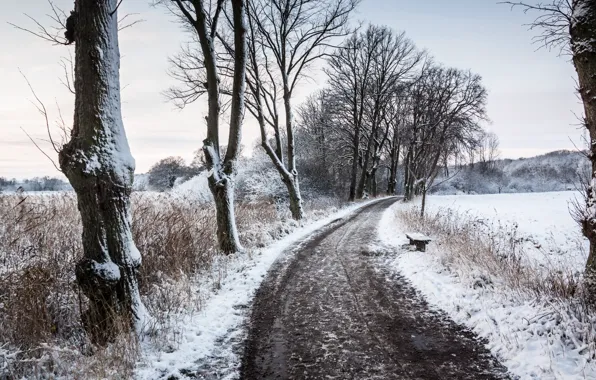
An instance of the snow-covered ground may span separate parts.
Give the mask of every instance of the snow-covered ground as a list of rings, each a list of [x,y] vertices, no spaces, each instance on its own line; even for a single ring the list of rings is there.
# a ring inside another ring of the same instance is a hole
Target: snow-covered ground
[[[397,255],[385,258],[384,263],[409,279],[431,305],[447,313],[454,320],[469,327],[488,342],[487,346],[519,379],[596,379],[596,363],[589,361],[595,346],[587,345],[577,338],[583,334],[587,336],[593,333],[593,324],[580,322],[569,311],[571,306],[563,301],[540,299],[506,287],[497,281],[498,273],[490,286],[478,286],[478,274],[468,268],[448,267],[443,264],[446,253],[437,244],[430,244],[426,253],[409,251],[402,248],[407,241],[397,213],[399,209],[410,208],[411,204],[397,203],[385,213],[380,224],[379,237],[383,243],[392,246]],[[548,264],[549,271],[560,265],[571,266],[579,270],[583,267],[584,253],[578,253],[578,247],[585,245],[577,226],[569,214],[569,202],[577,195],[572,192],[552,193],[485,195],[433,196],[428,198],[428,209],[430,213],[447,208],[477,218],[481,218],[492,225],[517,224],[519,236],[526,239],[527,262],[537,261]]]
[[[213,282],[206,281],[197,285],[197,291],[203,291],[206,299],[200,312],[195,315],[178,315],[179,322],[176,331],[175,342],[165,345],[149,341],[142,343],[143,356],[136,370],[136,378],[141,379],[185,378],[190,372],[199,377],[202,370],[215,371],[218,379],[231,379],[237,377],[241,359],[236,352],[237,344],[246,334],[244,323],[248,316],[247,311],[255,292],[261,283],[270,267],[284,250],[310,234],[319,230],[332,221],[344,217],[369,202],[365,202],[350,206],[338,212],[299,228],[284,238],[265,248],[252,253],[223,258],[214,267],[212,272],[219,277],[217,287],[213,288]]]
[[[570,213],[570,208],[575,199],[581,199],[580,193],[573,191],[559,192],[506,194],[480,195],[464,195],[432,196],[428,197],[427,211],[431,213],[448,209],[467,214],[472,217],[483,219],[494,227],[503,226],[517,226],[517,231],[519,238],[524,240],[524,251],[528,256],[529,261],[539,263],[550,269],[563,269],[572,268],[580,271],[584,266],[588,250],[588,244]]]

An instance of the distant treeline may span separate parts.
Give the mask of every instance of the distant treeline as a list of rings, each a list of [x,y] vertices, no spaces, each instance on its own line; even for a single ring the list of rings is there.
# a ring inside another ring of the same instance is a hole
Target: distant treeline
[[[501,159],[490,163],[482,162],[444,169],[436,180],[431,192],[443,194],[471,193],[482,194],[532,192],[575,190],[581,188],[581,184],[589,178],[590,162],[583,152],[561,150],[530,158],[510,159]]]
[[[66,182],[58,178],[46,176],[44,177],[36,177],[29,179],[20,180],[14,179],[8,179],[0,176],[0,192],[9,192],[22,190],[23,191],[57,191],[72,190],[71,186]]]

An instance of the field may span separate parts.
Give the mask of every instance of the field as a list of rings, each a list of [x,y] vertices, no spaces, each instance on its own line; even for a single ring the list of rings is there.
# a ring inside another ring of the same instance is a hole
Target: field
[[[581,234],[578,224],[573,220],[570,211],[576,198],[580,198],[580,194],[574,191],[559,192],[530,193],[487,195],[429,196],[428,212],[432,214],[439,211],[448,209],[491,225],[494,229],[503,228],[509,228],[523,244],[524,258],[527,264],[538,264],[548,269],[557,270],[569,269],[582,270],[587,257],[588,242]]]
[[[445,312],[454,320],[469,327],[486,340],[487,347],[516,375],[523,379],[590,379],[596,377],[596,367],[592,360],[594,353],[595,319],[593,313],[586,311],[582,301],[581,286],[581,274],[587,253],[587,245],[569,212],[569,207],[577,194],[573,192],[519,194],[436,196],[429,197],[425,222],[420,222],[417,200],[411,204],[398,204],[386,212],[380,227],[379,236],[384,243],[396,248],[399,256],[383,258],[384,264],[406,276],[433,306]],[[406,251],[401,247],[407,242],[403,233],[407,231],[422,231],[434,238],[426,253]]]

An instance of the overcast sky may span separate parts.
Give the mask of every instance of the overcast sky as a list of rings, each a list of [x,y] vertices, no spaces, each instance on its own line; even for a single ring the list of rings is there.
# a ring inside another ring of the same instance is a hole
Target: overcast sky
[[[440,63],[480,73],[489,92],[488,111],[492,123],[486,126],[500,137],[502,157],[517,158],[560,149],[575,149],[571,140],[578,142],[584,131],[578,129],[576,115],[581,114],[581,105],[575,93],[575,74],[568,57],[558,57],[556,52],[536,50],[537,46],[530,44],[533,34],[524,24],[531,21],[531,17],[492,0],[363,0],[354,16],[355,20],[390,26],[397,31],[403,30],[421,48],[426,48]],[[124,121],[132,151],[137,161],[137,173],[144,172],[159,159],[174,155],[190,159],[205,136],[204,108],[199,103],[180,112],[160,94],[174,83],[166,71],[168,67],[167,58],[177,52],[185,38],[178,26],[163,9],[149,7],[150,0],[124,0],[120,13],[136,12],[145,21],[122,32],[120,38],[122,61],[121,74]],[[24,12],[41,21],[49,10],[46,0],[0,1],[0,33],[3,43],[0,59],[0,176],[19,178],[46,175],[59,175],[52,163],[35,148],[22,129],[38,140],[46,138],[44,121],[31,103],[32,96],[19,70],[25,74],[49,110],[52,121],[57,119],[59,106],[67,123],[71,123],[73,96],[61,85],[62,69],[59,64],[61,57],[67,56],[73,47],[54,46],[13,28],[7,22],[31,27],[33,23],[25,17]],[[245,124],[243,144],[251,147],[258,136],[257,127],[250,121]],[[300,86],[299,100],[318,88],[322,81],[306,82]],[[55,0],[56,4],[67,10],[72,7],[72,0]],[[40,145],[53,154],[48,144],[40,141]]]

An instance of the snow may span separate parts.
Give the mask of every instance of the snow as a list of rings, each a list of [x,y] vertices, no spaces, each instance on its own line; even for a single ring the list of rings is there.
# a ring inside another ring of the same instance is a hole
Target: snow
[[[587,16],[589,11],[588,0],[581,0],[577,1],[572,13],[572,22],[574,23],[581,22],[583,18]]]
[[[213,196],[208,186],[208,172],[204,171],[198,175],[174,187],[171,191],[172,195],[186,199],[190,199],[198,201],[202,203],[208,203],[213,201]]]
[[[427,215],[447,209],[466,214],[471,217],[479,218],[488,224],[495,226],[508,226],[513,227],[517,230],[518,238],[524,241],[524,252],[528,255],[527,260],[541,265],[547,268],[582,270],[587,258],[588,244],[570,213],[570,208],[574,200],[581,199],[581,194],[572,190],[564,192],[475,195],[438,196],[427,196]]]
[[[110,261],[103,263],[99,263],[95,262],[93,267],[95,272],[102,278],[107,280],[117,282],[120,278],[120,270],[118,266],[114,263]]]
[[[181,315],[181,330],[175,347],[167,347],[147,341],[143,343],[143,359],[136,369],[136,378],[141,379],[166,379],[173,375],[184,378],[180,371],[197,370],[199,363],[215,366],[224,366],[217,370],[220,379],[231,379],[237,377],[240,360],[231,342],[241,340],[246,334],[244,325],[249,314],[247,310],[255,293],[271,266],[283,252],[297,242],[335,220],[346,216],[369,202],[353,205],[325,218],[299,228],[289,235],[264,249],[257,251],[253,255],[243,254],[232,255],[229,259],[224,257],[214,267],[214,271],[220,274],[225,271],[216,290],[211,289],[201,311],[196,315]]]
[[[430,244],[426,252],[410,252],[401,247],[408,242],[396,212],[413,206],[398,202],[384,213],[379,229],[379,239],[397,253],[380,260],[392,270],[399,272],[411,282],[432,307],[447,313],[455,322],[465,325],[487,341],[487,347],[513,374],[521,379],[596,379],[596,364],[589,359],[594,347],[583,344],[577,339],[578,331],[583,331],[590,340],[590,322],[580,322],[568,312],[570,306],[562,301],[541,299],[509,289],[498,282],[498,277],[487,279],[472,270],[445,264],[445,252],[436,244]],[[547,245],[562,244],[562,254],[570,254],[564,250],[573,248],[568,236],[577,237],[577,227],[567,211],[568,203],[574,193],[529,194],[468,196],[434,196],[427,198],[431,211],[446,207],[489,219],[499,219],[503,223],[518,223],[520,231]]]
[[[421,241],[429,241],[430,239],[429,237],[421,233],[408,232],[404,235],[410,239],[412,240]]]

